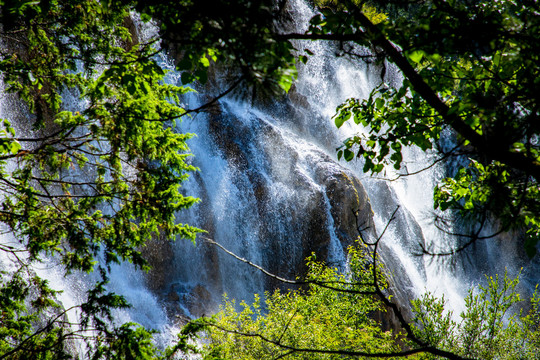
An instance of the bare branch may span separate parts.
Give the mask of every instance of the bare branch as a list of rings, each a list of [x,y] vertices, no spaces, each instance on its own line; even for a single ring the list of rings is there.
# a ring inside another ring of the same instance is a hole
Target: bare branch
[[[372,286],[372,283],[361,283],[337,281],[330,281],[302,280],[292,280],[281,277],[270,272],[264,268],[248,260],[237,255],[233,252],[227,249],[222,245],[207,237],[202,238],[209,243],[218,247],[229,255],[238,260],[260,271],[267,276],[286,284],[296,285],[299,286],[312,284],[329,289],[346,293],[369,295],[375,295],[375,292],[341,288],[328,285],[331,284],[353,286]]]

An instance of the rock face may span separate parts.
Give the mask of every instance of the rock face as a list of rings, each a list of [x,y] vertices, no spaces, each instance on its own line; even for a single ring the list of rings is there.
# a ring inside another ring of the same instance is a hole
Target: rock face
[[[327,162],[318,164],[317,171],[319,173],[320,181],[324,184],[325,192],[331,206],[330,213],[334,221],[335,230],[338,237],[343,246],[349,246],[361,235],[372,239],[375,234],[375,227],[373,221],[373,214],[367,193],[365,189],[356,176],[349,171],[339,167],[332,163]]]
[[[149,288],[154,291],[159,291],[164,288],[172,281],[171,274],[168,270],[170,268],[170,264],[174,262],[174,258],[172,249],[173,243],[169,240],[161,238],[157,238],[148,242],[144,251],[145,256],[152,268],[148,273],[146,277],[146,283]]]
[[[377,230],[374,223],[372,205],[363,185],[353,171],[337,161],[334,151],[326,152],[317,139],[309,138],[314,131],[305,132],[310,114],[308,100],[293,90],[289,100],[281,105],[274,105],[273,116],[232,100],[214,103],[204,115],[200,114],[187,131],[196,133],[199,140],[191,147],[197,156],[193,163],[202,170],[191,179],[186,192],[201,198],[201,204],[182,220],[206,230],[205,236],[216,241],[239,256],[281,277],[293,279],[306,273],[305,259],[312,254],[332,265],[343,265],[347,247],[354,245],[359,236],[372,243],[377,237]],[[251,294],[284,287],[283,283],[271,277],[265,277],[259,272],[199,238],[197,248],[179,241],[171,248],[156,244],[168,254],[162,258],[154,257],[160,275],[149,275],[152,286],[164,301],[171,317],[199,316],[214,312],[224,292],[231,298],[252,299]],[[391,281],[399,290],[393,295],[406,304],[409,299],[411,282],[404,276],[391,277]],[[381,207],[379,203],[393,203],[391,189],[387,187],[378,191],[378,198],[372,199],[385,217],[394,209]],[[382,243],[383,260],[402,274],[407,273],[391,254],[390,246]],[[378,314],[381,322],[394,325],[396,320],[386,314]],[[410,220],[406,214],[398,216],[396,222],[400,227]],[[333,143],[333,139],[324,139],[323,143]]]
[[[305,261],[311,254],[334,265],[343,265],[347,247],[353,245],[359,236],[370,242],[377,238],[377,230],[374,223],[372,205],[363,185],[354,171],[337,161],[334,148],[339,144],[338,136],[333,134],[335,128],[326,115],[321,115],[314,109],[311,97],[304,91],[293,86],[287,98],[274,102],[257,98],[250,104],[230,96],[213,103],[202,113],[189,120],[182,131],[196,133],[198,137],[189,144],[195,155],[193,163],[201,169],[200,175],[195,175],[186,186],[187,193],[201,198],[201,204],[180,220],[207,230],[206,236],[218,242],[241,258],[258,265],[278,276],[293,279],[306,272]],[[175,244],[166,260],[168,266],[158,264],[167,274],[165,282],[159,275],[154,281],[156,292],[165,300],[171,313],[192,316],[211,313],[225,291],[230,298],[240,298],[251,302],[252,294],[283,287],[282,283],[271,277],[265,277],[260,272],[207,243],[200,237],[196,248],[181,242]],[[213,70],[204,92],[219,94],[219,72]],[[371,201],[384,202],[392,197],[392,193],[381,191],[381,197]],[[212,100],[210,96],[202,96],[193,109]],[[404,290],[401,298],[405,299],[410,284],[401,281],[400,285]],[[389,254],[383,261],[394,261]]]
[[[227,111],[214,111],[209,117],[209,134],[228,164],[246,178],[248,189],[252,196],[250,206],[259,219],[257,226],[257,241],[262,252],[263,266],[272,272],[281,276],[293,278],[303,273],[305,269],[305,258],[314,252],[318,259],[328,259],[332,239],[339,242],[342,249],[352,244],[359,235],[359,226],[370,234],[374,232],[371,208],[365,189],[351,171],[338,164],[333,158],[317,148],[295,143],[293,136],[282,131],[261,118],[252,117],[249,123],[229,115]],[[266,286],[271,288],[281,285],[269,279]]]
[[[373,223],[371,206],[364,187],[352,171],[339,164],[336,159],[312,144],[300,141],[292,133],[277,127],[263,117],[256,116],[240,117],[231,115],[231,104],[213,105],[211,112],[206,114],[206,127],[195,131],[211,148],[206,152],[217,159],[207,165],[204,161],[196,165],[201,167],[201,174],[193,177],[193,189],[202,203],[186,221],[207,230],[206,236],[217,241],[238,255],[263,267],[278,276],[294,279],[305,272],[305,259],[313,253],[320,260],[343,262],[346,250],[360,235],[374,238],[376,231]],[[272,278],[260,276],[257,272],[199,239],[196,251],[186,244],[174,243],[174,250],[164,243],[156,242],[150,246],[151,261],[156,270],[150,273],[149,284],[164,299],[171,314],[196,316],[211,313],[225,291],[232,297],[249,297],[250,293],[283,287],[282,283]],[[207,174],[216,174],[212,180],[205,180]],[[153,254],[163,252],[167,254],[160,257]]]

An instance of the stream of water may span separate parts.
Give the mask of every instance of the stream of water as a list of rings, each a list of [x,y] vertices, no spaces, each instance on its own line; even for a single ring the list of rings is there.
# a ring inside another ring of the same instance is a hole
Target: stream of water
[[[224,98],[208,112],[184,119],[178,130],[197,134],[189,143],[194,156],[192,162],[200,169],[185,185],[185,193],[201,198],[201,203],[188,211],[178,214],[179,220],[208,230],[206,235],[237,254],[282,276],[294,277],[303,267],[305,257],[313,250],[333,266],[343,267],[346,261],[345,247],[352,242],[355,229],[346,229],[344,218],[350,218],[353,206],[362,206],[366,218],[373,214],[372,230],[375,235],[385,227],[393,211],[399,206],[396,218],[384,236],[384,258],[389,269],[394,272],[404,297],[417,296],[427,290],[446,297],[450,307],[457,312],[462,309],[464,296],[471,285],[480,282],[484,271],[500,272],[515,260],[510,250],[499,256],[500,243],[482,244],[451,264],[428,257],[418,256],[421,244],[450,244],[453,240],[433,226],[432,189],[445,170],[442,166],[435,166],[425,172],[393,181],[374,178],[362,172],[362,163],[337,161],[336,149],[344,138],[363,130],[348,124],[337,130],[331,119],[337,106],[349,97],[365,98],[381,80],[377,67],[335,55],[335,49],[330,43],[298,43],[316,54],[300,70],[298,79],[288,98],[272,104],[256,104],[233,97]],[[126,265],[116,266],[111,273],[111,289],[126,296],[134,308],[118,314],[118,321],[133,321],[161,330],[163,343],[167,343],[176,328],[176,317],[200,316],[214,311],[225,293],[234,298],[252,300],[254,293],[260,293],[277,285],[249,266],[199,239],[197,246],[185,241],[154,248],[161,253],[155,263],[155,270],[147,277]],[[92,276],[75,275],[68,280],[52,266],[38,270],[57,287],[65,290],[60,299],[66,307],[77,302],[78,295]],[[433,155],[406,148],[404,161],[409,174],[433,162]],[[290,1],[296,30],[301,31],[314,12],[301,0]],[[369,198],[370,207],[351,200],[353,193],[346,183],[356,181],[362,184]],[[208,100],[208,94],[201,93],[185,99],[191,109]],[[0,103],[0,118],[9,117],[13,107],[5,96]],[[400,82],[399,74],[389,66],[384,82]],[[171,70],[166,80],[179,85],[179,74]],[[524,276],[534,281],[534,263],[524,270]],[[171,61],[163,57],[162,66],[172,69]],[[385,177],[393,178],[398,174],[388,172]]]

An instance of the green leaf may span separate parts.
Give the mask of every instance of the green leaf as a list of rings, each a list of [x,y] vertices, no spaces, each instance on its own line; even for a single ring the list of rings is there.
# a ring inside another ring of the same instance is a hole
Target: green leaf
[[[383,110],[385,106],[385,102],[383,98],[377,98],[375,101],[375,105],[378,110],[381,111]]]
[[[335,118],[335,124],[337,128],[340,128],[346,121],[350,119],[351,115],[352,114],[348,111],[344,112],[345,111],[341,111]]]
[[[176,65],[177,70],[181,71],[186,70],[190,70],[192,67],[192,61],[188,56],[184,56],[180,62]]]
[[[209,59],[205,56],[204,56],[199,59],[199,63],[204,67],[206,67],[206,68],[210,66],[210,64]]]
[[[200,69],[195,72],[195,76],[198,81],[203,85],[207,82],[208,78],[208,74],[207,70],[204,69]]]
[[[10,145],[10,151],[12,154],[16,154],[21,148],[20,142],[13,140]]]
[[[141,21],[146,22],[144,23],[151,21],[152,19],[152,18],[149,14],[145,13],[141,13],[140,15]]]
[[[194,74],[192,74],[188,72],[183,72],[181,75],[181,80],[184,85],[186,85],[190,83],[195,79],[193,75]]]
[[[460,188],[456,190],[455,195],[459,198],[461,198],[469,194],[469,190],[466,188]]]
[[[350,161],[354,159],[354,153],[348,149],[345,149],[343,153],[344,157],[344,158],[346,161]]]
[[[417,50],[416,51],[410,52],[408,55],[409,59],[415,63],[420,63],[425,53],[423,52],[425,51]]]
[[[528,237],[525,242],[524,247],[526,253],[529,258],[532,259],[537,253],[537,249],[536,247],[538,243],[538,238],[534,238]]]
[[[137,88],[134,83],[129,83],[126,87],[127,90],[130,95],[134,95],[137,90]]]

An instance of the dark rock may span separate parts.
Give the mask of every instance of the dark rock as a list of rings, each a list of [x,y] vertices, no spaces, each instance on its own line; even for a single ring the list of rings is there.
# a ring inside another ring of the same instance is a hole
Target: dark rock
[[[122,26],[123,26],[128,30],[131,35],[131,39],[124,41],[123,42],[122,46],[125,50],[130,51],[135,45],[139,44],[140,40],[139,36],[139,32],[135,23],[132,17],[128,16],[124,18]]]
[[[198,283],[192,290],[184,299],[186,306],[192,316],[196,318],[201,317],[214,311],[216,306],[215,302],[213,300],[212,295],[206,287]]]
[[[288,98],[293,105],[301,108],[308,109],[310,105],[308,100],[306,96],[298,92],[295,84],[293,84],[290,89],[288,93]]]
[[[373,221],[373,212],[365,189],[356,176],[350,171],[339,166],[332,162],[317,164],[317,173],[321,183],[325,185],[325,192],[331,206],[330,210],[334,223],[336,234],[345,249],[361,236],[365,236],[365,240],[369,241],[374,238],[376,231]]]
[[[151,269],[145,277],[147,286],[153,291],[160,292],[169,285],[172,280],[171,264],[174,264],[174,256],[173,245],[171,241],[162,237],[154,239],[147,242],[146,246],[143,250],[145,258],[151,267]]]

